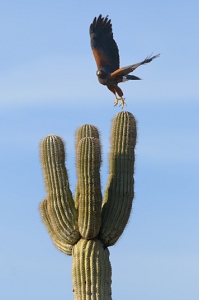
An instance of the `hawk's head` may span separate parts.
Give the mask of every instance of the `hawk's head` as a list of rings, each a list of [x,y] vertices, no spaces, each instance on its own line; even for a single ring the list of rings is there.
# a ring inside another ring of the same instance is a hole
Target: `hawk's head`
[[[108,77],[109,75],[110,74],[103,70],[97,70],[96,74],[98,77],[98,79],[104,79]]]

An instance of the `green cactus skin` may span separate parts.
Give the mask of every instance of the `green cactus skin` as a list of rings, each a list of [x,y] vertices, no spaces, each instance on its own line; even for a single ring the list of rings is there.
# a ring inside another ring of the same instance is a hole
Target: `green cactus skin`
[[[99,137],[100,139],[98,130],[95,126],[88,124],[86,124],[78,128],[78,130],[76,132],[76,143],[75,141],[76,150],[77,152],[79,142],[80,140],[86,137],[91,137],[99,139]],[[77,156],[77,153],[76,154]]]
[[[78,129],[76,132],[76,140],[75,144],[76,152],[76,168],[77,166],[78,149],[78,145],[80,141],[80,140],[86,137],[91,137],[99,139],[99,134],[98,130],[95,126],[88,124],[86,124],[82,126],[78,128]],[[79,198],[80,194],[79,185],[78,180],[76,186],[75,199],[75,203],[77,209],[78,207]],[[77,177],[78,179],[78,175],[77,173]],[[78,169],[77,167],[76,169]]]
[[[100,140],[96,138],[86,137],[81,139],[78,146],[77,167],[79,190],[80,196],[79,194],[78,215],[78,224],[80,233],[82,237],[86,239],[90,239],[95,238],[98,234],[100,229],[101,223],[101,210],[102,200],[100,180],[100,170],[101,158],[99,141]]]
[[[105,248],[99,239],[86,240],[82,239],[73,247],[73,258],[72,271],[74,299],[77,300],[92,300],[96,299],[105,300],[111,300],[111,267],[109,259],[109,252],[108,248]]]
[[[44,223],[45,223],[47,230],[51,237],[55,245],[58,249],[66,254],[71,255],[72,255],[72,245],[66,243],[65,239],[61,236],[59,234],[58,235],[56,230],[54,230],[47,208],[47,201],[45,198],[40,204],[40,210],[42,217]]]
[[[109,162],[110,160],[110,166],[108,182],[103,201],[102,216],[102,225],[99,237],[105,245],[108,246],[114,245],[121,235],[128,221],[132,206],[132,202],[134,195],[134,181],[133,177],[134,171],[134,161],[135,159],[134,150],[136,142],[136,121],[132,114],[126,112],[117,114],[113,121],[111,136],[111,148]]]
[[[40,210],[43,221],[56,247],[61,251],[73,257],[72,269],[74,293],[75,300],[111,300],[111,268],[108,247],[115,244],[123,232],[130,216],[134,194],[134,150],[136,142],[136,122],[132,114],[128,112],[119,112],[113,120],[111,136],[111,148],[109,162],[110,162],[108,183],[105,192],[103,202],[102,201],[100,178],[101,152],[99,133],[95,126],[86,124],[78,129],[76,133],[76,155],[77,181],[75,197],[73,198],[69,186],[67,171],[65,167],[65,157],[64,144],[60,137],[54,135],[50,135],[43,139],[41,143],[41,160],[47,193],[47,197],[40,204]]]
[[[53,229],[53,236],[57,236],[57,239],[71,245],[75,244],[80,238],[77,221],[77,211],[73,200],[71,191],[70,191],[67,173],[65,166],[65,157],[64,146],[63,142],[60,137],[54,135],[50,135],[43,139],[41,143],[41,161],[43,169],[46,188],[47,192],[46,203],[39,206],[42,208],[41,211],[43,221],[49,231]]]

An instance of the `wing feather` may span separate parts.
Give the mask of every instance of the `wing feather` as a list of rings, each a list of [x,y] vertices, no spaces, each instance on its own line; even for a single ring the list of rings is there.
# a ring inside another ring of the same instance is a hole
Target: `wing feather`
[[[112,73],[110,77],[112,78],[116,76],[123,76],[128,74],[132,72],[138,67],[141,65],[151,62],[152,60],[160,56],[160,54],[153,56],[149,56],[144,59],[144,60],[140,62],[126,67],[120,68],[116,70],[113,72]]]
[[[109,20],[107,15],[104,19],[100,14],[98,18],[95,17],[91,25],[90,26],[90,38],[91,46],[96,62],[98,69],[103,69],[108,72],[112,73],[113,72],[119,68],[119,51],[116,43],[113,37],[112,27],[111,20]]]

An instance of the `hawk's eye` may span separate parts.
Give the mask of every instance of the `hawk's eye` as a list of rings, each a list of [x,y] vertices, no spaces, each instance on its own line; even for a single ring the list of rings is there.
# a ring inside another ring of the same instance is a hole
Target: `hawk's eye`
[[[99,76],[103,73],[99,70],[97,70],[96,75]]]

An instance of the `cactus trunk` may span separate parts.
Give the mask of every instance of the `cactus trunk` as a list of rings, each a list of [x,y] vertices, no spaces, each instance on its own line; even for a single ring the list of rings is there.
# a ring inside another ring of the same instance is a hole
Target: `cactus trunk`
[[[73,258],[72,271],[74,299],[77,300],[111,300],[111,267],[109,259],[109,252],[108,248],[105,248],[99,239],[95,239],[89,240],[81,239],[73,248]]]

